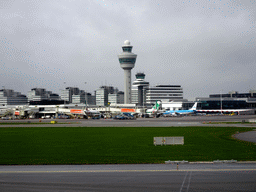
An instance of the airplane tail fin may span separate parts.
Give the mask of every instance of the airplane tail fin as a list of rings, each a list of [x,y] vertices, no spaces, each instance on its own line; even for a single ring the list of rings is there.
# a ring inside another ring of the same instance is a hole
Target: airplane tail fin
[[[160,106],[160,101],[156,101],[156,103],[153,107],[153,109],[158,110]]]
[[[197,106],[197,101],[192,107],[190,110],[196,110]]]

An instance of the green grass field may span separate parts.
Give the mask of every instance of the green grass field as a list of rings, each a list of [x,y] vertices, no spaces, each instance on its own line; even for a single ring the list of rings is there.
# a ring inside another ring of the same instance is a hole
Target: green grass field
[[[206,123],[202,123],[205,124],[256,124],[253,122],[204,122]]]
[[[49,122],[50,123],[46,122],[45,123],[43,122],[32,122],[34,123],[28,122],[1,122],[0,125],[12,125],[27,124],[52,124]]]
[[[27,124],[37,124],[35,125],[42,124],[56,124],[56,123],[61,124],[81,124],[78,122],[59,122],[54,120],[52,120],[56,122],[54,123],[48,122],[29,122],[31,121],[23,122],[0,122],[0,125],[15,125],[24,124],[22,125]]]
[[[231,159],[240,160],[256,160],[256,145],[253,143],[236,140],[230,136],[237,132],[249,131],[254,128],[215,127],[134,127],[130,128],[122,127],[118,128],[114,127],[35,127],[33,128],[0,128],[0,164],[64,164],[103,164],[136,163],[163,163],[168,160],[208,161],[217,160],[227,160]],[[153,137],[157,136],[184,136],[184,145],[166,146],[153,146]]]

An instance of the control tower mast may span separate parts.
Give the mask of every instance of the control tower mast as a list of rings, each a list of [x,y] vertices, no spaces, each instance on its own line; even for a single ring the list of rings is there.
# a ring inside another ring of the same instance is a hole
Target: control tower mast
[[[124,69],[124,103],[126,104],[130,104],[131,102],[131,69],[134,68],[136,60],[137,55],[131,52],[133,47],[133,46],[130,45],[130,41],[128,40],[127,39],[124,43],[123,47],[122,45],[123,52],[118,55],[119,60],[121,68]]]

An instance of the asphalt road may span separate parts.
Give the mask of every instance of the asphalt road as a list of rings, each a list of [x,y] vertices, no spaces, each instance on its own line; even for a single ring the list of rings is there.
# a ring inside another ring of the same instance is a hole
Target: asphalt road
[[[256,131],[252,131],[248,132],[240,133],[234,135],[234,137],[240,140],[242,140],[256,143]]]
[[[119,165],[58,165],[36,166],[0,166],[0,191],[6,192],[17,191],[78,191],[255,191],[256,187],[256,164],[241,164],[237,163],[229,164],[180,164],[177,171],[177,164],[165,164]]]
[[[50,127],[54,126],[67,127],[85,127],[83,126],[92,127],[159,127],[182,126],[226,126],[247,127],[256,127],[256,124],[204,124],[211,122],[238,122],[247,121],[250,119],[256,119],[256,115],[246,115],[242,116],[193,116],[175,117],[171,117],[163,118],[165,117],[157,118],[138,118],[135,120],[125,120],[103,119],[96,120],[92,119],[87,120],[85,119],[55,119],[59,124],[29,124],[7,125],[0,125],[0,127],[41,127],[45,126]],[[0,120],[0,124],[2,122],[8,123],[6,122],[29,122],[33,123],[34,122],[46,122],[50,123],[53,119],[31,119],[27,120]],[[66,124],[60,124],[64,122]]]

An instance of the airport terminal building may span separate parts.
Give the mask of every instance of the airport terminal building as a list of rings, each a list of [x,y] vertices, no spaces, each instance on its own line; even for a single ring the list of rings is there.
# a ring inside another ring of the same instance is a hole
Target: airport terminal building
[[[146,103],[149,104],[153,104],[157,101],[168,100],[170,101],[175,100],[182,100],[183,98],[183,88],[179,85],[157,85],[153,87],[148,87],[146,90]]]

